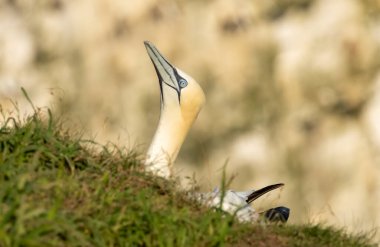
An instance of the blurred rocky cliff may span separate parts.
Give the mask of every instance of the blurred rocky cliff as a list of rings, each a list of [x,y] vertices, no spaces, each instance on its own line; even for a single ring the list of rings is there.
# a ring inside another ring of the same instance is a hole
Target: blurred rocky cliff
[[[217,0],[199,1],[171,0],[114,0],[110,1],[94,0],[65,1],[61,0],[1,0],[0,5],[0,102],[3,113],[15,114],[15,103],[22,115],[32,110],[22,95],[20,87],[24,87],[36,106],[50,106],[57,114],[65,116],[66,123],[85,136],[103,143],[110,141],[120,146],[137,147],[144,152],[155,130],[159,112],[159,88],[154,70],[143,45],[144,40],[151,40],[172,63],[194,77],[203,87],[207,97],[207,103],[185,143],[176,165],[178,174],[195,177],[204,190],[219,184],[222,165],[227,164],[228,175],[234,177],[229,187],[240,190],[261,187],[270,183],[283,182],[287,185],[282,192],[258,202],[257,207],[276,204],[286,205],[292,208],[291,219],[294,223],[314,221],[349,227],[355,231],[368,230],[380,227],[380,1],[376,0],[251,0]]]

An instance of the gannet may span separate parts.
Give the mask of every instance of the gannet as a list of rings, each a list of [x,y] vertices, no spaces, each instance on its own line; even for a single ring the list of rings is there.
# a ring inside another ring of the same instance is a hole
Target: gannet
[[[161,105],[161,112],[158,127],[152,141],[147,153],[147,158],[145,163],[146,169],[157,175],[168,179],[172,175],[171,167],[190,128],[197,116],[205,101],[205,96],[203,91],[197,82],[191,77],[182,71],[172,65],[164,58],[153,44],[146,40],[144,43],[155,68],[159,81]]]
[[[157,129],[147,153],[147,157],[145,163],[145,169],[158,176],[169,178],[172,176],[172,165],[176,158],[186,136],[202,107],[205,101],[205,95],[201,87],[193,78],[171,64],[158,50],[151,42],[145,41],[144,43],[149,56],[154,66],[159,82],[161,110],[159,122]],[[236,214],[240,221],[256,221],[259,214],[249,204],[266,193],[283,186],[285,184],[273,184],[258,190],[254,190],[239,192],[231,190],[222,191],[216,188],[213,192],[201,193],[195,193],[191,197],[211,207],[218,207],[224,211],[232,214]],[[289,214],[289,209],[282,207],[277,207],[264,212],[267,219],[278,219],[281,221],[287,221]]]

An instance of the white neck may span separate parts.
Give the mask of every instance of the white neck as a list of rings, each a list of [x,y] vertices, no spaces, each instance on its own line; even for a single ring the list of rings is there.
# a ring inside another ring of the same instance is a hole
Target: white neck
[[[172,174],[171,167],[175,160],[185,138],[192,123],[186,123],[182,118],[181,114],[172,113],[173,111],[162,109],[158,127],[152,142],[147,153],[147,158],[145,163],[146,169],[151,171],[157,175],[167,178]]]

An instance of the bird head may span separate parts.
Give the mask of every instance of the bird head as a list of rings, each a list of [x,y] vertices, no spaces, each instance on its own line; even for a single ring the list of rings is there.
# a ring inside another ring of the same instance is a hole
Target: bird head
[[[159,81],[161,101],[161,113],[170,115],[174,118],[179,118],[190,126],[193,122],[198,114],[205,100],[205,96],[203,91],[197,82],[193,78],[171,64],[166,59],[151,42],[145,41],[144,43],[150,58],[155,68]]]
[[[160,176],[166,177],[170,177],[172,173],[172,165],[175,160],[183,142],[192,124],[196,118],[205,100],[205,96],[202,89],[194,79],[171,64],[166,60],[152,43],[144,41],[149,56],[155,68],[158,78],[160,90],[161,106],[161,110],[160,119],[157,130],[147,153],[147,158],[145,162],[147,169],[155,173]]]

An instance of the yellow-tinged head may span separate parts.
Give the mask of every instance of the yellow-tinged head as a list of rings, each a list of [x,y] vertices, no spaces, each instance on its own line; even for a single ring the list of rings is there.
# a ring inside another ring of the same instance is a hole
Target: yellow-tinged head
[[[191,125],[193,123],[201,109],[205,101],[205,97],[204,93],[202,89],[199,85],[193,78],[181,71],[181,70],[177,69],[178,74],[187,81],[187,86],[181,89],[179,104],[181,114],[183,121]]]
[[[148,152],[146,164],[148,169],[162,176],[167,177],[171,175],[171,167],[190,128],[197,116],[201,108],[205,101],[205,96],[199,84],[191,77],[169,63],[160,53],[152,43],[145,41],[144,43],[155,68],[159,81],[161,101],[161,112],[159,125],[151,145]]]

